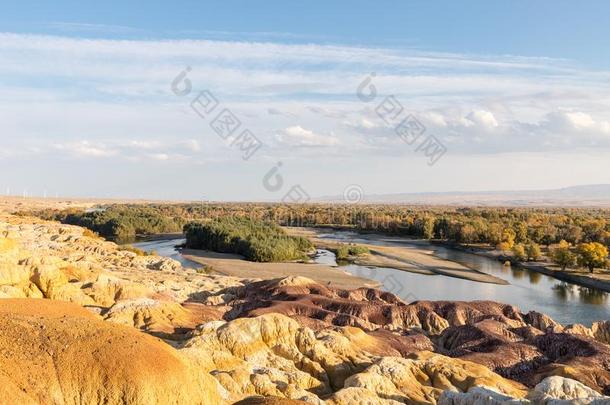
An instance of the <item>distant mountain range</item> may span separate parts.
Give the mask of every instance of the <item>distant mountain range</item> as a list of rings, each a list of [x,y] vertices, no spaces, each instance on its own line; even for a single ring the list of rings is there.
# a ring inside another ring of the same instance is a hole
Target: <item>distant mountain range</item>
[[[487,206],[541,206],[610,207],[610,184],[599,184],[597,185],[583,185],[551,190],[520,190],[498,191],[478,191],[462,192],[458,191],[448,192],[411,193],[362,195],[361,203],[413,204]],[[344,196],[329,196],[316,199],[320,202],[334,202],[338,203],[345,202]]]

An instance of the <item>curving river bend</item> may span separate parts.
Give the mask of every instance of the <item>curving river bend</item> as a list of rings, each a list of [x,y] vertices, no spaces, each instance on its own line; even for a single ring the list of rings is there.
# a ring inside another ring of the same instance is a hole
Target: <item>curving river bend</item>
[[[422,275],[389,268],[371,268],[351,264],[340,267],[347,272],[378,281],[382,284],[382,289],[394,293],[407,302],[418,300],[490,300],[516,305],[523,311],[533,310],[544,313],[563,324],[580,323],[590,326],[593,321],[610,319],[610,305],[609,294],[601,290],[577,286],[573,284],[560,281],[551,277],[525,269],[506,267],[496,260],[431,244],[424,241],[374,235],[360,235],[354,232],[338,231],[325,231],[318,234],[319,238],[356,243],[365,243],[384,246],[400,246],[405,248],[433,250],[436,256],[463,264],[468,267],[503,278],[508,281],[510,285],[501,285],[482,283],[439,275]],[[187,267],[199,266],[183,258],[175,248],[177,244],[183,243],[184,239],[161,240],[135,243],[134,246],[147,251],[155,250],[159,255],[167,256],[177,260]],[[319,263],[337,266],[334,253],[320,249],[315,260]]]

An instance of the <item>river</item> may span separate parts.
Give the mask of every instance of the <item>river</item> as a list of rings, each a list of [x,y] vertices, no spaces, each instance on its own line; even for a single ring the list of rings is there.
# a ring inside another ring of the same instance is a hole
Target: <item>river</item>
[[[198,268],[203,267],[200,265],[183,257],[175,246],[184,244],[187,240],[183,238],[172,238],[170,239],[163,239],[144,241],[133,243],[130,245],[147,252],[156,252],[158,255],[168,257],[178,261],[186,268]]]
[[[496,260],[457,250],[431,244],[424,241],[378,235],[361,235],[353,232],[339,231],[324,231],[317,234],[319,238],[356,243],[364,243],[385,246],[400,246],[405,248],[433,250],[436,256],[462,264],[466,266],[507,280],[511,284],[505,285],[482,283],[439,275],[422,275],[389,268],[373,268],[351,264],[341,266],[342,269],[352,274],[378,281],[382,284],[382,289],[394,293],[407,302],[418,300],[458,300],[462,301],[489,300],[506,303],[517,306],[523,311],[533,310],[547,314],[562,324],[579,323],[589,326],[593,321],[610,319],[610,301],[607,293],[601,290],[577,286],[573,284],[560,281],[551,277],[525,269],[506,267]],[[158,254],[178,260],[186,267],[194,267],[198,265],[183,258],[174,246],[184,242],[184,239],[161,240],[135,243],[134,246],[147,251],[155,250]],[[336,266],[337,262],[332,252],[319,250],[315,262]]]

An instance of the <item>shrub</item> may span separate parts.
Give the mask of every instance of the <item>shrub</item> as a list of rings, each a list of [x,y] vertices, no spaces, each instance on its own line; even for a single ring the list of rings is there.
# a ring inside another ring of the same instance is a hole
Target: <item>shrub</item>
[[[352,256],[359,256],[370,253],[368,247],[357,245],[350,245],[340,244],[335,250],[336,260],[345,260]]]
[[[353,256],[359,256],[363,255],[368,254],[370,253],[369,249],[365,246],[355,245],[351,245],[349,248],[349,254]]]
[[[335,255],[337,260],[344,260],[348,259],[349,255],[349,249],[347,245],[339,245],[335,250]]]

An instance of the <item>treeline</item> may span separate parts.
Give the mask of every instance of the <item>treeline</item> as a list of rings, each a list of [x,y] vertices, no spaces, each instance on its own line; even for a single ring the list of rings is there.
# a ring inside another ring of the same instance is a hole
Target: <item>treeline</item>
[[[113,205],[101,212],[84,212],[67,214],[55,211],[51,218],[88,227],[104,236],[112,236],[136,233],[154,233],[177,231],[188,221],[204,221],[228,217],[247,218],[271,222],[286,226],[329,226],[419,238],[444,240],[465,244],[483,243],[510,249],[512,244],[534,243],[547,246],[565,240],[573,245],[595,242],[610,246],[610,209],[548,208],[474,208],[380,205],[305,204],[301,205],[241,203],[194,203],[186,204]]]
[[[160,205],[156,207],[162,215],[197,220],[230,217],[243,217],[274,222],[283,226],[310,227],[330,226],[420,238],[444,240],[466,244],[483,243],[495,245],[512,240],[516,243],[536,243],[542,245],[551,245],[563,240],[573,244],[596,242],[610,246],[610,209],[558,208],[504,208],[500,207],[472,208],[425,206],[385,205],[365,205],[305,204],[301,205],[241,203],[207,203],[197,204]]]
[[[63,223],[85,227],[105,238],[120,243],[131,242],[139,235],[149,235],[163,233],[181,232],[186,220],[179,216],[168,216],[166,212],[162,212],[158,207],[141,205],[113,205],[108,207],[92,210],[71,209],[65,210],[45,210],[36,212],[35,215],[48,220],[55,220]]]
[[[185,225],[184,230],[186,237],[186,248],[210,250],[225,253],[236,253],[242,255],[248,260],[260,262],[276,262],[293,260],[306,259],[313,246],[307,238],[287,235],[283,229],[274,223],[254,219],[234,217],[224,217],[205,222],[192,222]]]
[[[564,270],[568,267],[572,267],[577,265],[588,269],[592,273],[595,268],[610,268],[610,261],[608,258],[608,248],[602,244],[597,242],[582,243],[573,248],[569,242],[562,240],[550,250],[550,257],[553,262],[558,265]]]

